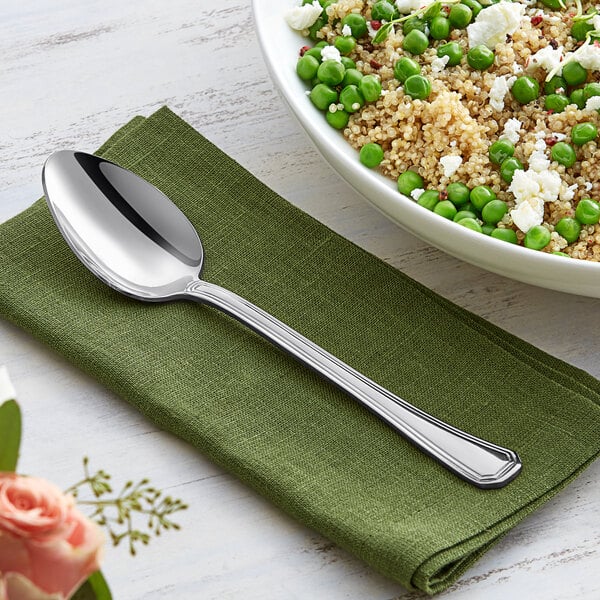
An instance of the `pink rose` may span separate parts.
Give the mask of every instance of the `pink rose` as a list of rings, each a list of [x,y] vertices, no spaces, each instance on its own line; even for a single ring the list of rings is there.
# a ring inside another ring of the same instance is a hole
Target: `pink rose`
[[[49,600],[69,598],[91,573],[99,569],[100,554],[104,540],[99,527],[79,512],[71,496],[63,494],[61,490],[47,480],[8,473],[0,473],[0,600]]]

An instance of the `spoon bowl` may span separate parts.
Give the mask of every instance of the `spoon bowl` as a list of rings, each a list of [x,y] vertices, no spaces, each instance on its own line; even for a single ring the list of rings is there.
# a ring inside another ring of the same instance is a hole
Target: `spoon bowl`
[[[134,298],[149,301],[161,301],[178,295],[187,284],[198,278],[203,262],[203,248],[196,230],[177,206],[155,187],[145,180],[113,163],[86,153],[62,150],[54,153],[47,160],[43,168],[42,181],[49,209],[61,233],[73,251],[92,272],[111,287]]]
[[[364,405],[423,451],[463,479],[481,488],[503,487],[521,471],[521,460],[515,452],[471,435],[428,414],[390,392],[315,344],[271,315],[230,291],[200,279],[204,252],[197,232],[182,212],[160,191],[142,178],[119,166],[96,156],[74,151],[59,151],[49,157],[44,166],[42,177],[47,203],[59,230],[75,254],[90,270],[111,287],[136,299],[153,302],[186,299],[204,303],[225,312],[317,372]]]

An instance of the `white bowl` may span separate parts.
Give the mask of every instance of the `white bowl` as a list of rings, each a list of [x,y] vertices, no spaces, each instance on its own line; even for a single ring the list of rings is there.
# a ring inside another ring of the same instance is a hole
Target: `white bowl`
[[[284,13],[295,4],[294,0],[252,0],[256,30],[270,74],[291,110],[320,152],[333,168],[374,206],[393,222],[434,246],[458,258],[498,274],[542,287],[585,296],[600,297],[600,263],[562,257],[514,245],[470,230],[427,210],[398,193],[395,182],[360,164],[357,151],[343,138],[342,134],[328,125],[320,111],[315,108],[306,94],[307,87],[296,74],[295,67],[300,47],[311,43],[291,29],[284,20]]]

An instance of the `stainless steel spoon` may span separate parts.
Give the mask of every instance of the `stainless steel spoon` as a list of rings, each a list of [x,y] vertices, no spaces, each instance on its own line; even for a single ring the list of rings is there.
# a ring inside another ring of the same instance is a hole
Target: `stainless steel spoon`
[[[203,249],[196,230],[180,210],[161,192],[145,180],[109,161],[82,152],[60,151],[51,155],[44,165],[42,180],[48,206],[60,232],[76,255],[94,274],[111,287],[136,299],[155,302],[182,299],[194,300],[222,310],[312,368],[363,404],[418,447],[460,477],[481,488],[503,487],[520,472],[521,463],[516,453],[475,437],[449,425],[409,404],[350,367],[274,317],[230,291],[200,279],[203,257]]]

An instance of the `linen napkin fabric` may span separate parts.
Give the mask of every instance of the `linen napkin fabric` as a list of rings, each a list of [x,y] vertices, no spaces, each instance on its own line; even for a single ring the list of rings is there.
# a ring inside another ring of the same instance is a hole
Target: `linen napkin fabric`
[[[355,401],[234,320],[213,309],[190,302],[156,304],[134,301],[108,288],[85,269],[64,243],[42,199],[0,227],[0,315],[36,336],[110,388],[162,427],[186,440],[310,528],[314,528],[402,585],[432,594],[447,588],[502,535],[561,489],[597,457],[600,450],[600,383],[584,372],[554,358],[442,298],[323,226],[273,192],[165,107],[147,119],[138,116],[110,138],[98,153],[142,176],[161,189],[181,208],[199,231],[205,250],[204,277],[250,300],[390,390],[428,412],[471,433],[517,451],[525,464],[522,473],[504,489],[480,490],[457,478],[419,451]]]

